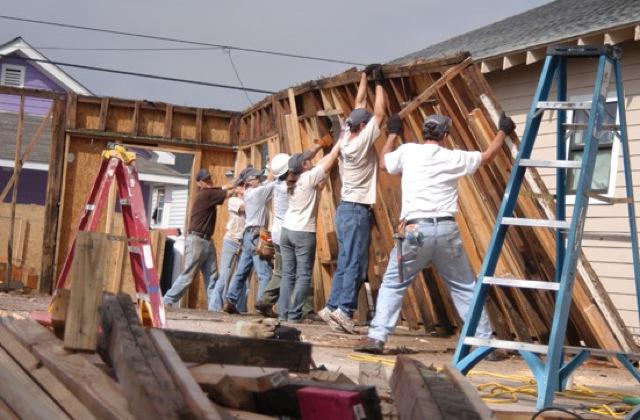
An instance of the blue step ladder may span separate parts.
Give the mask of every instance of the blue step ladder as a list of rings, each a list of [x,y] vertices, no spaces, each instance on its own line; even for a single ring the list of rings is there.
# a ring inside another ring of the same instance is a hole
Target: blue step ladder
[[[631,168],[628,142],[619,48],[607,46],[549,46],[532,105],[528,115],[525,129],[497,218],[487,253],[484,259],[474,293],[473,303],[461,332],[452,364],[465,375],[482,359],[498,348],[518,351],[529,366],[537,382],[537,408],[541,409],[553,403],[554,393],[565,388],[568,377],[589,355],[617,357],[639,382],[640,372],[632,365],[632,360],[640,360],[640,354],[628,354],[607,350],[564,346],[568,319],[587,210],[590,198],[605,198],[591,191],[592,182],[599,142],[607,133],[614,132],[621,142],[624,165],[626,197],[614,201],[627,203],[636,292],[640,309],[640,265]],[[482,339],[474,337],[481,313],[491,285],[556,291],[555,305],[548,345],[493,339]],[[495,269],[501,252],[508,226],[556,229],[556,261],[555,280],[550,282],[494,277]],[[556,220],[513,218],[514,209],[527,167],[556,168]],[[590,102],[567,102],[567,59],[598,59],[593,97]],[[544,111],[557,111],[557,160],[549,161],[530,159]],[[566,129],[584,129],[584,150],[581,161],[567,160]],[[606,117],[605,105],[612,75],[615,79],[619,125],[603,124]],[[573,170],[578,178],[573,213],[570,221],[566,221],[566,178],[568,170]],[[589,113],[587,124],[566,124],[567,110],[583,110]],[[556,78],[557,101],[548,101],[553,79]],[[572,354],[573,358],[565,363],[564,354]]]

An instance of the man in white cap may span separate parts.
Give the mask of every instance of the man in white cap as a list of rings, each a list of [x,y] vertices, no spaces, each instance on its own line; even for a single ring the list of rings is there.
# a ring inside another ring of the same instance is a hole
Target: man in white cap
[[[423,144],[405,142],[394,152],[394,145],[402,130],[402,122],[398,115],[391,115],[387,125],[389,135],[380,155],[380,167],[392,174],[401,174],[402,202],[401,216],[404,236],[402,243],[402,266],[398,267],[397,248],[393,248],[389,257],[389,261],[376,302],[376,314],[369,327],[368,336],[355,347],[356,351],[378,354],[382,353],[388,336],[394,329],[399,316],[404,295],[416,274],[432,262],[435,268],[447,285],[458,314],[465,320],[474,293],[475,279],[467,258],[454,216],[457,212],[457,183],[459,178],[475,173],[480,165],[489,163],[504,143],[505,136],[511,134],[515,128],[514,122],[503,113],[499,122],[500,130],[485,152],[448,149],[445,142],[452,121],[444,115],[429,115],[423,123]],[[476,335],[481,338],[490,338],[492,331],[486,312],[483,310]]]
[[[356,333],[352,317],[357,308],[358,291],[367,276],[370,236],[372,221],[372,206],[376,201],[377,157],[373,146],[380,133],[380,128],[385,116],[386,98],[382,85],[384,80],[381,65],[369,65],[362,74],[356,98],[355,107],[348,118],[339,139],[340,146],[339,167],[342,185],[340,202],[336,212],[336,228],[339,250],[336,270],[333,277],[330,295],[325,307],[317,315],[334,330],[354,334]],[[372,115],[366,108],[367,75],[371,74],[375,84],[374,111]]]
[[[225,187],[214,187],[211,176],[208,170],[202,169],[196,174],[196,182],[199,188],[191,212],[191,217],[185,243],[185,266],[183,272],[175,281],[164,297],[164,304],[172,305],[178,302],[192,282],[197,272],[201,271],[204,277],[204,283],[207,294],[209,310],[213,310],[214,295],[213,290],[218,278],[218,274],[215,247],[211,237],[215,228],[217,212],[217,206],[222,204],[234,191]]]

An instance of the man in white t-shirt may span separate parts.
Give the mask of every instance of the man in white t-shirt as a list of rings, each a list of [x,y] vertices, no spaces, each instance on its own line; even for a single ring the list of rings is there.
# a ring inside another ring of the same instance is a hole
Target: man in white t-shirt
[[[403,269],[403,281],[400,281],[396,247],[392,250],[377,300],[375,316],[371,323],[367,337],[355,347],[356,351],[378,354],[382,352],[388,336],[394,329],[399,316],[404,295],[414,276],[431,262],[447,285],[456,308],[461,318],[465,319],[474,293],[475,279],[467,258],[454,217],[457,211],[457,182],[460,177],[474,173],[480,165],[490,162],[503,144],[505,137],[514,131],[515,123],[503,114],[499,123],[500,130],[485,152],[454,150],[444,147],[451,121],[447,116],[433,115],[426,117],[423,126],[424,144],[406,143],[393,152],[394,145],[402,130],[402,122],[396,114],[390,117],[387,126],[389,135],[380,155],[380,166],[391,174],[401,174],[402,206],[400,218],[404,227],[404,239],[402,243]],[[492,332],[488,317],[483,310],[476,335],[482,338],[489,338]]]
[[[370,236],[372,221],[371,207],[376,201],[377,157],[373,146],[380,133],[380,127],[385,117],[386,97],[382,85],[384,80],[381,65],[371,65],[362,73],[354,109],[348,118],[338,141],[340,150],[339,158],[339,168],[342,185],[340,202],[336,211],[336,231],[339,249],[336,270],[333,277],[330,294],[325,307],[318,314],[333,330],[356,334],[352,318],[357,306],[358,291],[367,276]],[[367,75],[371,74],[376,86],[373,115],[366,109]]]

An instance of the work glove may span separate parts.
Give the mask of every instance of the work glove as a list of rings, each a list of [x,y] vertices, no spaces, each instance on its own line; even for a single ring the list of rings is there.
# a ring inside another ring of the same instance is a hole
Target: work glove
[[[333,144],[333,139],[331,133],[326,133],[323,137],[319,139],[315,139],[314,142],[315,143],[319,145],[323,148],[328,148],[332,146]]]
[[[398,114],[392,114],[389,118],[387,122],[387,130],[389,134],[393,134],[400,135],[402,128],[403,123],[402,120]]]
[[[368,76],[370,76],[372,73],[374,69],[381,67],[381,64],[377,63],[373,63],[375,64],[370,64],[366,66],[363,70],[364,73]]]
[[[504,132],[507,136],[513,133],[515,129],[516,125],[515,124],[511,118],[506,116],[506,115],[503,111],[502,113],[498,125],[500,130]]]
[[[236,324],[236,334],[243,337],[267,339],[274,337],[274,333],[275,327],[279,324],[277,320],[265,319],[258,319],[260,320],[244,321],[238,321]]]

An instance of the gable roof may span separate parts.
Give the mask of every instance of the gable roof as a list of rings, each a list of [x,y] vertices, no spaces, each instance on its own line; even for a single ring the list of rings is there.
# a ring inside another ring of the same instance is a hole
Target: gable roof
[[[637,40],[640,35],[640,29],[635,27],[640,23],[640,0],[558,0],[438,43],[392,61],[397,64],[405,63],[420,59],[432,59],[450,55],[462,51],[468,51],[476,61],[532,49],[563,41],[616,29],[631,28],[631,37]]]
[[[78,94],[87,95],[93,95],[90,91],[64,71],[58,66],[53,64],[44,62],[33,61],[29,63],[38,68],[55,81],[68,90],[72,91]],[[30,45],[21,37],[17,37],[12,40],[4,44],[0,45],[0,57],[16,53],[21,56],[28,59],[43,60],[48,61],[48,58],[43,55]]]

